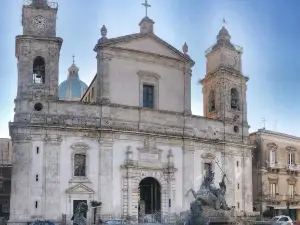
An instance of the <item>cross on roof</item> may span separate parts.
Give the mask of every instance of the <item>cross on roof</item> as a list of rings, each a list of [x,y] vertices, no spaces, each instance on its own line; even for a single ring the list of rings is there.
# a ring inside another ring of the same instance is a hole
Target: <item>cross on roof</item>
[[[222,24],[223,28],[226,24],[227,26],[227,23],[224,17],[223,19]]]
[[[146,2],[141,4],[144,6],[145,6],[146,12],[146,16],[147,18],[147,13],[148,7],[151,7],[151,5],[149,5],[147,0],[144,1]]]

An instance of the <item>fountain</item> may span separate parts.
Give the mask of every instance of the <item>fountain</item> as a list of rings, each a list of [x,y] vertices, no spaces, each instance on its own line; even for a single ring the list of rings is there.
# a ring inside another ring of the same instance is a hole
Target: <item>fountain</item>
[[[250,213],[239,211],[235,211],[233,206],[230,208],[227,204],[225,199],[226,187],[225,181],[226,175],[224,173],[222,180],[219,184],[220,188],[216,188],[214,184],[214,174],[210,166],[202,183],[199,190],[196,193],[192,188],[187,192],[187,196],[191,192],[193,195],[195,200],[190,203],[190,210],[181,213],[180,220],[176,221],[176,225],[206,225],[241,224],[250,224],[255,221],[258,216],[256,212]]]

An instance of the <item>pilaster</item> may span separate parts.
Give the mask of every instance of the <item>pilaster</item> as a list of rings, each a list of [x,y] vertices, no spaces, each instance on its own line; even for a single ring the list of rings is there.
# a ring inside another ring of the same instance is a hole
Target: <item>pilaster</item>
[[[191,82],[192,70],[190,69],[186,69],[184,72],[184,113],[189,114],[191,114]]]
[[[46,137],[44,140],[44,179],[44,189],[43,187],[45,197],[44,200],[44,210],[43,215],[46,215],[43,219],[55,221],[61,221],[61,207],[60,209],[61,201],[60,178],[60,155],[61,145],[62,139],[58,136],[55,137]]]
[[[16,222],[28,221],[30,218],[30,210],[34,203],[30,199],[30,179],[29,181],[30,166],[31,138],[26,135],[21,135],[12,135],[12,149],[13,147],[12,155],[13,153],[12,162],[12,167],[11,190],[10,213],[10,217],[9,222],[13,223]]]
[[[186,196],[187,192],[192,188],[194,188],[194,151],[195,151],[194,147],[193,142],[185,140],[184,139],[183,150],[183,200],[182,204],[185,210],[189,210],[190,200],[192,200],[187,197],[189,196]]]
[[[113,134],[109,133],[102,133],[100,138],[99,141],[100,146],[99,147],[99,161],[100,159],[99,168],[99,186],[98,188],[99,198],[102,203],[101,213],[107,215],[114,215],[113,206],[113,152]]]
[[[110,61],[112,57],[110,54],[106,54],[102,52],[99,52],[97,56],[98,64],[97,68],[98,80],[98,88],[99,86],[98,93],[97,102],[104,104],[110,103]]]

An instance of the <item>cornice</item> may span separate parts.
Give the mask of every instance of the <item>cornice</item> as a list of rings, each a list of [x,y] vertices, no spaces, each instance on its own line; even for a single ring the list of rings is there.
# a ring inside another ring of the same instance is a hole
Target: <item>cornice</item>
[[[255,136],[267,137],[280,138],[286,140],[298,142],[300,142],[300,137],[295,136],[283,133],[272,131],[264,129],[260,129],[257,131],[249,134],[249,136],[257,135]]]

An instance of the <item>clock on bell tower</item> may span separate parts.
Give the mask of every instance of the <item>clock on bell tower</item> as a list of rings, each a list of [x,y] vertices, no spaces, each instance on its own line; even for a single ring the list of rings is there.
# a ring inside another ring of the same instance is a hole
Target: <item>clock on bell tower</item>
[[[23,34],[25,35],[29,35],[49,37],[50,36],[55,37],[56,35],[56,21],[57,7],[57,3],[52,2],[48,4],[47,0],[31,0],[26,6],[25,4],[22,10],[22,18]]]
[[[247,114],[246,93],[247,88],[246,83],[249,77],[245,77],[242,72],[242,64],[241,62],[242,48],[231,43],[231,37],[226,29],[223,25],[217,36],[217,42],[210,48],[206,52],[206,56],[207,60],[206,65],[206,73],[205,78],[200,81],[203,86],[202,92],[203,90],[204,116],[209,118],[221,120],[229,126],[232,126],[232,131],[235,133],[240,133],[248,132]]]
[[[16,36],[16,49],[15,51],[18,62],[18,81],[17,98],[38,99],[58,99],[58,86],[59,58],[62,42],[62,38],[56,37],[56,16],[58,7],[57,3],[50,3],[46,0],[27,0],[22,9],[22,18],[23,34]]]

